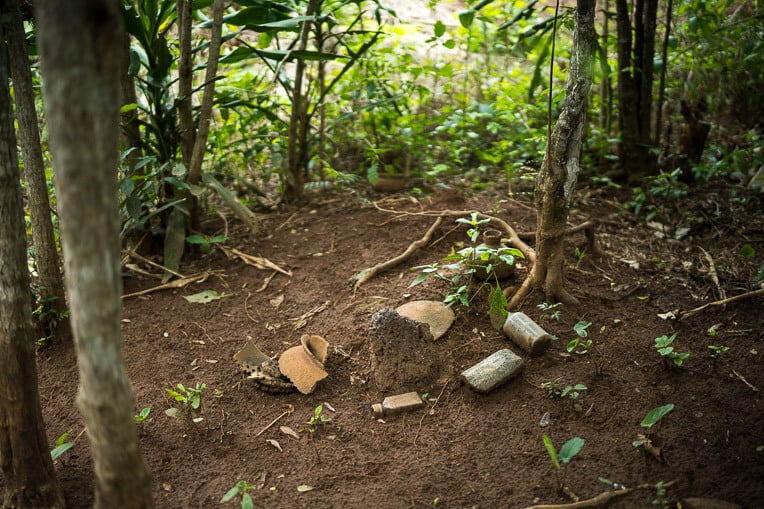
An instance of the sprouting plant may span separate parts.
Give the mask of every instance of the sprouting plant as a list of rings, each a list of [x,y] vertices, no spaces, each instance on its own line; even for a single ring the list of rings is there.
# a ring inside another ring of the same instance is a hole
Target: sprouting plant
[[[330,422],[332,419],[323,414],[323,404],[320,404],[314,409],[313,414],[306,424],[308,425],[308,430],[310,433],[314,433],[318,427]]]
[[[72,447],[74,446],[74,441],[67,441],[71,433],[71,429],[57,438],[55,447],[50,451],[52,461],[55,460]]]
[[[650,438],[650,434],[652,427],[666,415],[672,411],[674,407],[674,404],[670,403],[665,405],[654,408],[644,417],[640,424],[645,430],[645,434],[637,434],[637,440],[633,441],[632,445],[635,447],[642,447],[655,456],[660,461],[662,457],[662,453],[660,449],[654,446]]]
[[[229,239],[224,235],[209,236],[201,234],[193,234],[187,236],[185,240],[188,244],[198,245],[200,250],[204,254],[209,254],[215,245],[224,243]]]
[[[549,319],[553,319],[559,322],[560,320],[560,310],[556,309],[562,304],[559,302],[554,304],[550,304],[546,302],[537,305],[537,307],[543,312],[540,317],[541,320]]]
[[[228,502],[232,500],[237,496],[241,497],[240,505],[241,509],[254,509],[254,503],[249,492],[257,488],[257,486],[250,484],[246,481],[240,480],[233,487],[228,490],[220,500],[220,504]]]
[[[550,437],[543,434],[543,442],[544,444],[556,473],[560,487],[564,486],[564,475],[560,476],[561,468],[561,464],[568,464],[581,450],[585,442],[583,438],[577,437],[569,439],[557,452]]]
[[[662,480],[655,484],[656,493],[656,497],[652,500],[651,504],[654,506],[658,506],[662,509],[666,509],[670,508],[670,504],[668,499],[666,496],[667,491]]]
[[[720,345],[708,345],[708,348],[712,351],[711,355],[714,360],[716,360],[719,356],[725,352],[729,351],[730,348],[728,346]]]
[[[134,421],[137,423],[149,423],[153,420],[149,416],[151,409],[150,405],[148,407],[141,408],[141,410],[138,414],[134,416]]]
[[[575,254],[577,260],[576,263],[576,268],[580,265],[584,258],[586,254],[586,249],[584,248],[582,249],[578,247],[574,247],[574,256]]]
[[[566,397],[572,400],[576,400],[580,395],[581,391],[589,390],[587,386],[583,384],[569,385],[562,387],[560,383],[560,378],[555,378],[557,379],[542,383],[541,386],[546,389],[550,398],[564,398]]]
[[[670,336],[665,335],[657,338],[656,337],[654,346],[662,357],[666,360],[671,360],[675,366],[680,367],[683,363],[690,355],[688,352],[676,352],[672,344],[676,338],[677,333],[675,333]]]
[[[202,393],[206,388],[206,384],[197,382],[195,387],[187,387],[180,383],[177,384],[177,391],[168,387],[165,390],[178,406],[175,412],[168,412],[169,415],[177,417],[177,413],[180,412],[195,423],[201,422],[203,418],[197,416],[202,413]]]
[[[588,354],[592,346],[592,340],[588,336],[588,327],[592,326],[591,322],[580,321],[575,324],[573,328],[578,337],[568,342],[566,346],[566,350],[571,353],[575,351],[578,354]]]
[[[474,211],[469,219],[465,218],[460,218],[456,219],[456,222],[462,224],[468,225],[471,227],[466,231],[472,242],[476,242],[480,235],[480,225],[490,222],[490,219],[478,219],[478,213]]]

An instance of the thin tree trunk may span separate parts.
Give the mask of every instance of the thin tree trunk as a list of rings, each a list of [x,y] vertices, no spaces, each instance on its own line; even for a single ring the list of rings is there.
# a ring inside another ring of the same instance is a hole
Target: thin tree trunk
[[[61,223],[65,266],[65,281],[70,300],[71,317],[80,374],[80,384],[77,403],[88,431],[94,463],[96,481],[94,508],[153,508],[148,469],[140,453],[133,419],[134,397],[121,354],[121,283],[119,265],[120,248],[116,169],[118,160],[121,53],[123,47],[122,4],[120,0],[41,0],[36,2],[38,38]]]
[[[1,507],[34,508],[63,508],[64,499],[56,477],[49,451],[40,404],[35,359],[35,349],[26,254],[26,238],[18,170],[18,164],[10,95],[8,87],[9,76],[4,39],[0,36],[0,471],[5,481],[5,491]],[[7,2],[3,2],[3,10],[7,9]]]
[[[541,170],[537,176],[535,197],[537,212],[536,261],[526,279],[509,303],[509,308],[517,308],[530,291],[543,288],[548,302],[558,300],[565,303],[577,304],[578,300],[564,289],[564,274],[563,270],[565,241],[564,236],[568,215],[580,169],[579,162],[586,121],[586,105],[592,82],[592,57],[595,38],[594,21],[594,11],[596,0],[578,0],[576,14],[572,55],[567,87],[565,104],[554,127]]]
[[[192,94],[192,69],[191,48],[192,0],[177,0],[176,9],[177,9],[179,41],[178,78],[178,93],[179,97],[178,108],[178,117],[180,132],[182,161],[187,170],[190,166],[194,144],[195,130],[193,123]]]
[[[52,307],[57,320],[51,331],[58,338],[70,336],[68,319],[64,318],[67,307],[61,270],[51,219],[50,203],[41,146],[32,80],[21,13],[19,3],[15,1],[3,0],[3,11],[8,13],[10,17],[6,24],[6,29],[12,74],[20,143],[23,158],[24,174],[29,192],[29,202],[32,234],[37,270],[43,290],[40,297],[45,299],[49,296],[53,298]]]
[[[662,127],[662,112],[665,101],[665,81],[667,69],[667,57],[670,38],[672,18],[673,0],[668,0],[665,28],[661,55],[662,61],[658,90],[659,94],[656,115],[656,123],[654,137],[656,146],[660,147],[663,128]]]
[[[213,6],[213,21],[208,60],[205,73],[205,82],[203,95],[200,108],[200,115],[198,129],[194,137],[194,143],[188,170],[188,183],[193,184],[198,184],[200,180],[201,168],[207,144],[214,100],[215,81],[217,73],[221,43],[223,10],[223,0],[215,0]],[[194,195],[190,195],[191,206],[190,211],[191,224],[194,229],[199,229],[199,210],[198,201]]]

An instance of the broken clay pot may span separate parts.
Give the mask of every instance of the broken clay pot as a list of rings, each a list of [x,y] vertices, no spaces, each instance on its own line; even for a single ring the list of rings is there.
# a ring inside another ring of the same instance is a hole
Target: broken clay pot
[[[279,370],[290,379],[297,389],[304,394],[312,393],[317,383],[329,375],[324,369],[324,365],[328,352],[328,342],[320,336],[314,335],[302,335],[301,340],[301,345],[293,347],[282,353],[279,359]]]

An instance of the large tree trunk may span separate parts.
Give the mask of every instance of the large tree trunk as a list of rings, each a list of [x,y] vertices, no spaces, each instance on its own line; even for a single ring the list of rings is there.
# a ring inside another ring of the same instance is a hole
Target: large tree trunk
[[[634,26],[632,27],[630,13],[626,0],[616,0],[616,19],[618,39],[618,69],[619,128],[621,137],[620,158],[622,168],[629,179],[634,180],[653,173],[656,158],[652,151],[654,145],[651,128],[654,48],[657,12],[657,0],[634,0]]]
[[[77,403],[88,431],[96,474],[95,508],[145,508],[153,506],[148,469],[140,453],[133,419],[134,398],[121,355],[121,283],[119,265],[120,244],[116,170],[118,161],[121,55],[124,33],[120,0],[43,0],[36,2],[38,37],[62,232],[66,286],[70,301],[72,325],[80,374],[80,385]]]
[[[53,328],[49,332],[58,337],[69,337],[69,322],[64,316],[67,308],[59,259],[51,219],[49,198],[43,158],[42,154],[32,80],[19,1],[1,0],[2,12],[7,13],[5,28],[9,51],[13,82],[20,143],[23,159],[24,173],[28,189],[33,244],[35,248],[35,259],[42,289],[40,296],[46,305],[50,303],[56,319],[55,323],[44,324]]]
[[[63,508],[64,499],[52,464],[40,406],[35,359],[34,334],[31,315],[31,298],[26,258],[26,237],[19,180],[17,155],[10,96],[8,88],[9,75],[4,39],[0,36],[0,471],[5,480],[5,491],[1,507],[34,508]]]
[[[536,181],[535,197],[537,212],[536,261],[530,273],[510,302],[509,308],[517,307],[530,290],[543,289],[547,300],[578,304],[577,299],[565,290],[563,269],[564,257],[564,232],[580,168],[579,163],[585,125],[587,100],[592,82],[592,57],[595,38],[594,21],[595,0],[578,0],[577,5],[570,72],[567,83],[566,100],[549,140],[543,164]]]

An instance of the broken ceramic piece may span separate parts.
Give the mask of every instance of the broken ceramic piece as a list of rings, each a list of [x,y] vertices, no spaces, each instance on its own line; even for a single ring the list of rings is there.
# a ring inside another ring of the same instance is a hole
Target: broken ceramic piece
[[[280,356],[278,365],[281,373],[288,377],[299,391],[304,394],[312,393],[317,383],[329,375],[324,369],[324,365],[328,351],[328,342],[320,336],[314,335],[302,335],[301,344],[287,350]]]
[[[430,327],[432,337],[436,340],[443,336],[454,322],[455,318],[453,310],[442,302],[436,301],[431,301],[420,300],[409,302],[398,307],[396,311],[401,315],[421,323],[427,323]]]

